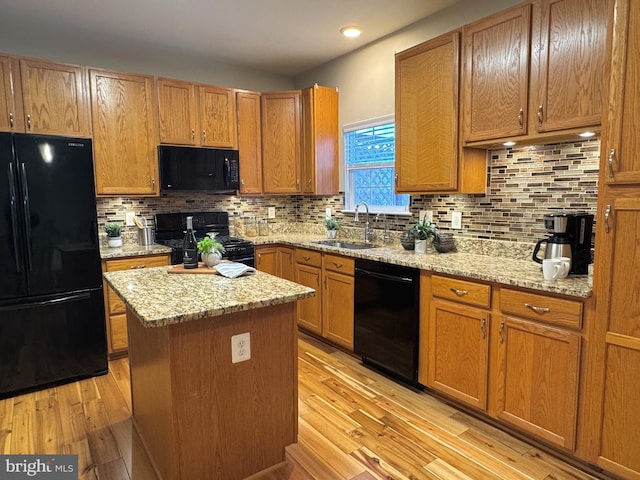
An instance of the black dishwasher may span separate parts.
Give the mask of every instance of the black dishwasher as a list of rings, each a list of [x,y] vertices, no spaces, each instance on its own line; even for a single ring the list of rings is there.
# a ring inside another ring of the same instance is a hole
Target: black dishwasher
[[[354,350],[361,357],[364,363],[404,382],[415,387],[420,387],[417,376],[418,364],[419,324],[419,270],[412,268],[363,259],[355,259]]]

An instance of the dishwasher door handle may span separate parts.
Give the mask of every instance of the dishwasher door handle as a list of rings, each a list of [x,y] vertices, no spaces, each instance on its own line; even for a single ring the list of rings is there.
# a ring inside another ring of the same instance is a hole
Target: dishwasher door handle
[[[414,279],[407,277],[403,277],[374,272],[367,270],[359,268],[355,268],[355,273],[364,275],[385,280],[410,284],[414,282]]]

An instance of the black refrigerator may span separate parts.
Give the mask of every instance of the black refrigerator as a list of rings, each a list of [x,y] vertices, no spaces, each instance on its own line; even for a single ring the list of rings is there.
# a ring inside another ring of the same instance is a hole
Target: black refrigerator
[[[26,134],[0,133],[0,399],[51,386],[105,373],[108,369],[101,267],[97,229],[97,218],[91,140]]]

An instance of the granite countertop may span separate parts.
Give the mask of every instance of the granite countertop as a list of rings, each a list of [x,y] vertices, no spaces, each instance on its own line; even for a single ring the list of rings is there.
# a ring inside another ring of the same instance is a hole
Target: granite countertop
[[[106,281],[140,320],[144,327],[156,327],[263,307],[273,305],[287,303],[313,296],[315,292],[313,289],[261,272],[232,279],[216,274],[171,274],[167,272],[170,267],[152,268],[110,272],[104,274]]]
[[[540,265],[532,261],[492,255],[488,251],[480,253],[456,252],[438,253],[434,250],[425,254],[418,254],[411,250],[404,250],[401,245],[379,246],[369,249],[355,250],[322,245],[314,242],[327,239],[317,235],[293,234],[289,233],[285,235],[258,236],[249,238],[258,246],[268,244],[284,244],[352,257],[379,261],[490,282],[582,298],[589,298],[592,294],[592,285],[587,275],[572,275],[565,279],[554,281],[544,281]],[[361,243],[360,239],[355,241]]]
[[[100,255],[102,260],[108,259],[132,257],[135,256],[154,255],[171,253],[172,248],[157,244],[153,244],[148,246],[142,246],[132,242],[125,242],[122,247],[111,248],[105,245],[100,245]]]

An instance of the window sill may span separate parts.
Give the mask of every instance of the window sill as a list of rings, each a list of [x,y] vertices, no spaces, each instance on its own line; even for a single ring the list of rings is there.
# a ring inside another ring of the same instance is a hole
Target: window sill
[[[370,210],[368,215],[385,214],[388,216],[408,217],[412,217],[414,213],[408,212],[387,211],[377,210]],[[355,209],[341,209],[340,212],[344,214],[355,214]],[[367,210],[360,210],[358,214],[365,214]]]

